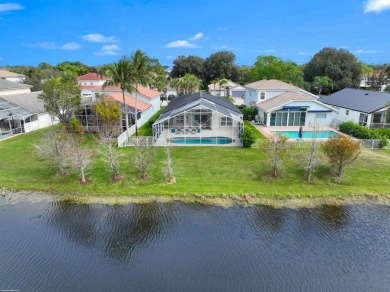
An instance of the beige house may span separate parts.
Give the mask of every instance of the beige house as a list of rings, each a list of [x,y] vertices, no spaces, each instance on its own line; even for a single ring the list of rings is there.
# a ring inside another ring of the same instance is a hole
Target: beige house
[[[25,75],[12,72],[8,71],[9,70],[0,69],[0,79],[4,79],[5,80],[14,82],[18,82],[22,83],[25,79]]]

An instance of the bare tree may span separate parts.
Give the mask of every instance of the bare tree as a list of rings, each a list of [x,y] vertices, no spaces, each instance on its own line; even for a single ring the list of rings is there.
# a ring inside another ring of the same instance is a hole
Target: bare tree
[[[86,176],[86,170],[90,165],[92,161],[94,154],[85,144],[85,135],[82,130],[82,126],[79,125],[77,119],[73,117],[70,121],[70,125],[74,133],[69,134],[69,138],[70,146],[68,155],[70,166],[79,172],[80,178],[81,183],[87,183]]]
[[[59,174],[62,176],[66,174],[65,170],[69,165],[68,155],[70,147],[69,138],[65,128],[63,127],[60,129],[52,129],[43,133],[38,139],[34,146],[39,156],[49,160],[55,164],[58,169]]]
[[[114,102],[116,101],[111,100],[106,97],[102,97],[99,102],[95,103],[94,109],[99,120],[99,129],[97,137],[97,141],[99,146],[98,151],[102,159],[109,168],[112,174],[112,179],[117,180],[120,178],[119,173],[119,162],[120,154],[116,151],[117,145],[117,138],[121,131],[121,111],[119,106]]]
[[[146,179],[147,177],[147,172],[153,165],[155,160],[155,156],[156,152],[154,147],[151,144],[147,143],[147,137],[137,137],[138,142],[135,147],[135,151],[132,157],[131,156],[131,161],[135,168],[139,170],[141,174],[141,178]]]
[[[271,167],[273,177],[278,177],[279,172],[283,165],[289,153],[289,148],[287,144],[288,138],[280,135],[281,136],[276,136],[270,139],[263,141],[259,143],[259,148],[266,154],[268,162]]]
[[[309,182],[313,181],[312,180],[312,176],[317,166],[320,161],[320,155],[318,151],[318,144],[317,140],[319,129],[319,128],[318,124],[315,124],[312,128],[311,133],[312,131],[312,139],[311,137],[309,152],[304,154],[303,160],[304,168],[306,171],[306,180]]]
[[[174,177],[173,176],[174,170],[173,166],[172,151],[172,145],[168,142],[167,146],[164,147],[165,158],[166,158],[164,162],[165,162],[165,175],[166,173],[168,183],[175,183],[176,181]]]

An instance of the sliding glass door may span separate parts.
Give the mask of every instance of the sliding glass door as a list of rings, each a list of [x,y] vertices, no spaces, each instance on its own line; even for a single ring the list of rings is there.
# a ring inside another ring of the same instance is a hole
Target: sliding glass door
[[[305,123],[306,115],[306,111],[300,111],[280,110],[282,111],[278,111],[271,113],[270,126],[297,126],[304,125]]]

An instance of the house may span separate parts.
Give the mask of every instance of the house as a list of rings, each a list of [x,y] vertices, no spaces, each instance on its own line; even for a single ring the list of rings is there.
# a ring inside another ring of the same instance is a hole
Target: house
[[[95,94],[96,90],[101,90],[102,86],[109,80],[112,79],[109,77],[100,75],[96,73],[90,73],[82,75],[81,75],[76,78],[77,81],[80,86],[82,93],[82,97],[86,98],[90,98],[92,101],[95,97]]]
[[[390,126],[386,119],[386,106],[390,101],[390,93],[384,92],[372,91],[359,89],[345,88],[331,95],[322,97],[321,101],[326,104],[330,105],[338,110],[335,116],[335,124],[345,121],[352,121],[361,125],[369,127],[379,127]]]
[[[12,72],[2,69],[0,69],[0,79],[3,79],[9,81],[23,83],[25,79],[25,75]]]
[[[241,99],[245,94],[245,88],[242,86],[238,84],[231,81],[227,81],[229,82],[221,85],[217,83],[215,84],[209,84],[208,87],[208,91],[211,95],[220,96],[240,97]]]
[[[332,106],[322,103],[317,96],[298,87],[278,80],[261,80],[245,85],[246,90],[244,104],[249,107],[257,108],[260,119],[266,126],[308,126],[312,125],[325,126],[329,126],[333,123],[335,109]]]
[[[0,95],[0,138],[6,136],[19,133],[26,133],[50,126],[56,123],[44,108],[44,104],[42,100],[37,97],[42,92],[30,92],[28,93],[23,93],[8,95]]]
[[[9,81],[4,79],[0,79],[0,96],[3,96],[12,94],[16,94],[27,93],[31,92],[32,85],[23,84],[18,82]]]
[[[171,141],[173,145],[191,144],[201,145],[205,144],[210,145],[242,146],[240,138],[243,130],[243,119],[240,110],[225,98],[215,96],[202,92],[195,93],[182,96],[176,98],[171,101],[153,125],[153,138],[156,145],[166,145],[167,141]]]

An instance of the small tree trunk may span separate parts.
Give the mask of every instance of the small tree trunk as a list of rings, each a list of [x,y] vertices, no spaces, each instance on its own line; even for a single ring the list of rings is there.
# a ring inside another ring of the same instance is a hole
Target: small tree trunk
[[[86,183],[85,175],[84,170],[82,167],[80,170],[81,179],[81,183]]]
[[[342,177],[342,172],[343,168],[342,165],[340,165],[338,166],[337,177]]]

